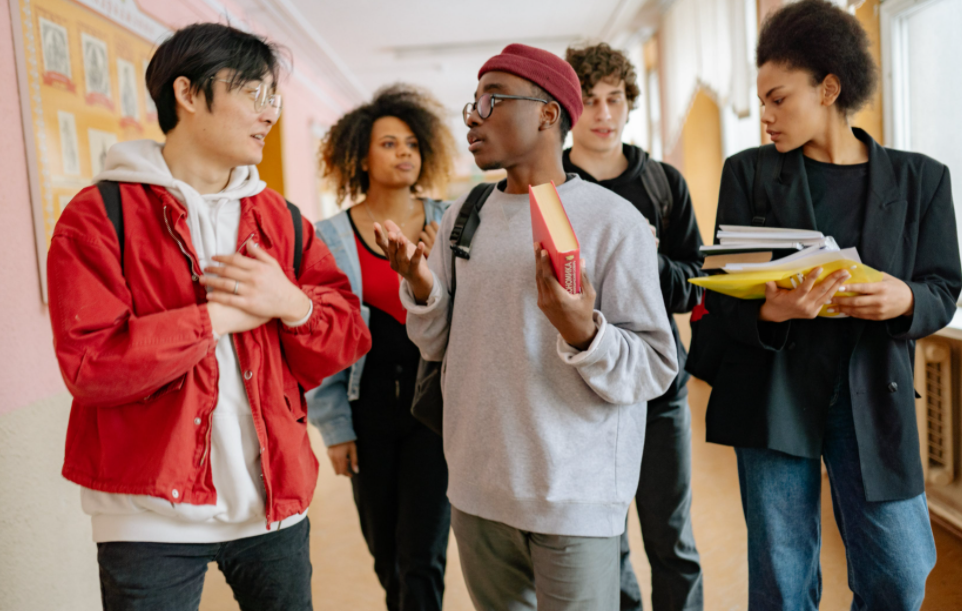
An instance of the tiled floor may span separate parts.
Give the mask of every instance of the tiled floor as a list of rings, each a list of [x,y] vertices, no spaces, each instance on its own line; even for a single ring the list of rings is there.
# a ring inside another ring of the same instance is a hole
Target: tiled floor
[[[695,533],[704,566],[706,611],[745,610],[747,598],[746,533],[740,506],[734,454],[730,448],[704,443],[704,415],[709,388],[693,380],[690,399],[693,416],[693,438],[694,489],[693,516]],[[337,611],[373,611],[384,609],[382,592],[373,573],[372,562],[362,539],[348,481],[333,476],[318,436],[312,432],[312,440],[322,460],[321,474],[310,514],[312,533],[313,588],[315,609]],[[938,563],[928,582],[927,597],[922,611],[962,611],[962,541],[935,524]],[[823,597],[821,610],[844,611],[851,603],[843,548],[834,520],[826,482],[823,491]],[[445,611],[468,611],[472,609],[461,577],[455,545],[452,536],[447,577]],[[202,611],[234,611],[238,608],[219,571],[212,564],[201,607]],[[648,566],[642,552],[632,558],[646,594],[650,594]],[[633,550],[643,550],[636,516],[632,513],[630,531]]]

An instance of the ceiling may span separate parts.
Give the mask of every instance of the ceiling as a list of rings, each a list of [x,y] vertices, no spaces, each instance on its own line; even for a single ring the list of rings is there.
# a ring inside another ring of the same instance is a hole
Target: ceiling
[[[399,81],[418,85],[432,92],[447,109],[456,139],[463,144],[466,129],[461,125],[460,112],[465,103],[472,99],[480,66],[509,43],[519,42],[543,48],[562,56],[569,45],[605,40],[622,47],[633,37],[647,37],[645,16],[658,1],[642,0],[422,0],[239,0],[251,16],[268,17],[294,40],[295,62],[303,68],[306,55],[314,69],[309,72],[322,73],[335,89],[334,96],[344,111],[370,98],[376,89]]]

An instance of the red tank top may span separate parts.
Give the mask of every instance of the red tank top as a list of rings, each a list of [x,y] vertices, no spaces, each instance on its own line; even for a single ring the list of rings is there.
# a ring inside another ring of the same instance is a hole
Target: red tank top
[[[397,273],[391,269],[390,264],[387,258],[372,251],[363,240],[355,228],[355,237],[360,263],[364,301],[368,306],[376,308],[392,316],[402,325],[406,323],[406,312],[399,298],[400,279]]]

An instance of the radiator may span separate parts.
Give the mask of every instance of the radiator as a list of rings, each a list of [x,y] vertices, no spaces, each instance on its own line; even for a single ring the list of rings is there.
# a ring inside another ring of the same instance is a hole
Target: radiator
[[[959,470],[960,445],[959,424],[962,419],[959,385],[962,374],[962,340],[937,336],[918,341],[915,368],[915,386],[920,396],[916,402],[922,462],[930,511],[962,531],[962,483]]]

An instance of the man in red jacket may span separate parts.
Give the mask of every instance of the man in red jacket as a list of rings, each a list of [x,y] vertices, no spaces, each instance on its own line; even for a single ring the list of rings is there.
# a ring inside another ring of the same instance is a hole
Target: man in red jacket
[[[285,200],[258,179],[265,138],[282,110],[275,86],[280,67],[276,47],[257,37],[223,25],[197,24],[178,31],[157,49],[146,75],[166,142],[136,141],[114,145],[97,180],[118,182],[123,222],[116,225],[97,186],[83,190],[64,211],[53,234],[48,260],[50,308],[56,351],[64,379],[74,398],[67,436],[63,476],[81,485],[83,510],[92,516],[105,609],[197,609],[208,563],[217,560],[242,609],[311,610],[308,510],[316,482],[317,464],[308,440],[303,389],[317,386],[323,378],[349,366],[369,349],[371,339],[348,281],[307,221],[302,221],[300,257],[296,256],[297,233]]]

